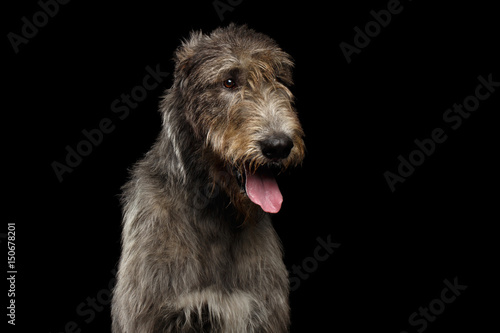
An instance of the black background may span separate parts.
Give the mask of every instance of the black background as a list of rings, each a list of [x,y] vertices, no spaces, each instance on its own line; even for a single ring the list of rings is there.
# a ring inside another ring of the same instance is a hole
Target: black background
[[[210,30],[230,22],[243,23],[274,38],[296,61],[293,92],[306,135],[307,155],[302,167],[280,181],[285,206],[272,219],[285,247],[285,263],[289,269],[313,256],[319,238],[342,244],[327,260],[320,263],[291,295],[292,332],[415,332],[423,326],[410,326],[408,317],[440,296],[446,279],[469,287],[424,329],[428,332],[486,332],[498,325],[498,273],[498,235],[494,227],[498,222],[498,136],[499,87],[456,131],[443,121],[445,111],[474,93],[480,75],[500,81],[499,23],[498,12],[490,2],[459,2],[401,1],[402,10],[348,64],[339,46],[342,41],[353,45],[354,29],[374,20],[369,11],[386,9],[388,1],[288,2],[242,1],[220,19],[211,2],[101,2],[73,1],[59,7],[59,12],[15,53],[6,35],[10,32],[21,34],[23,15],[30,20],[41,8],[34,0],[3,5],[5,83],[4,87],[3,176],[7,181],[2,247],[6,254],[6,222],[16,222],[16,331],[63,332],[68,322],[74,322],[82,332],[110,332],[109,302],[100,311],[77,313],[77,308],[99,295],[104,301],[119,257],[121,212],[118,197],[129,168],[148,150],[160,130],[159,97],[172,84],[170,75],[122,121],[111,110],[110,103],[143,82],[147,66],[173,72],[172,52],[192,29]],[[415,149],[414,139],[429,139],[433,128],[443,128],[448,138],[392,193],[383,175],[387,171],[397,173],[399,155],[406,157]],[[85,138],[81,131],[95,129],[103,118],[111,119],[116,128],[59,183],[51,165],[55,161],[64,163],[67,145],[74,147]]]

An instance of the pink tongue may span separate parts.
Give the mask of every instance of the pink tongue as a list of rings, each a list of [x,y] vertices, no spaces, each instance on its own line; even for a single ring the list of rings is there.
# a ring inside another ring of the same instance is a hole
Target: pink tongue
[[[276,213],[280,210],[283,198],[279,189],[276,181],[270,172],[260,170],[252,175],[247,169],[246,171],[246,183],[245,185],[247,194],[251,201],[260,206],[265,212],[272,213]]]

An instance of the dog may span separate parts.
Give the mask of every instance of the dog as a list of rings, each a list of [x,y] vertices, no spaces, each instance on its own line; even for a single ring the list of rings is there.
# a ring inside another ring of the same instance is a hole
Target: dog
[[[133,168],[130,179],[122,189],[123,217],[122,250],[112,302],[112,329],[114,333],[188,332],[255,333],[280,333],[289,331],[290,320],[288,273],[282,259],[283,253],[280,241],[271,223],[270,216],[280,210],[283,198],[275,179],[276,174],[302,163],[305,154],[304,133],[295,110],[291,91],[293,60],[272,39],[245,26],[231,24],[207,34],[195,32],[176,49],[173,85],[161,100],[162,129],[152,148]]]

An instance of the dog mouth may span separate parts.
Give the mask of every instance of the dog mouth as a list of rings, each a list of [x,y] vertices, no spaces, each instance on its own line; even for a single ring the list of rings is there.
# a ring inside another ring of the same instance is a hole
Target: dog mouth
[[[245,193],[252,202],[260,206],[262,210],[268,213],[277,213],[280,211],[283,200],[283,198],[275,178],[275,169],[277,169],[270,165],[259,166],[256,170],[250,170],[249,165],[245,165],[243,174],[235,168],[232,169],[240,186],[242,193]]]

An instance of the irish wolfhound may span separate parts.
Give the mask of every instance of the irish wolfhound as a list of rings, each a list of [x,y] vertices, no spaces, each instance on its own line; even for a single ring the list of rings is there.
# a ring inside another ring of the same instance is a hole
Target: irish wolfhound
[[[291,84],[292,60],[272,39],[244,26],[231,25],[206,35],[196,31],[176,50],[174,81],[160,105],[164,126],[151,150],[134,167],[130,181],[124,187],[123,199],[124,211],[122,252],[112,306],[113,333],[188,332],[222,332],[226,333],[259,332],[287,332],[289,325],[289,284],[287,271],[283,262],[280,242],[271,224],[269,213],[278,213],[283,199],[273,174],[300,163],[304,155],[303,131],[293,107],[293,97],[287,86]]]

